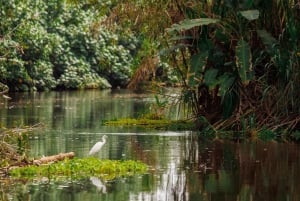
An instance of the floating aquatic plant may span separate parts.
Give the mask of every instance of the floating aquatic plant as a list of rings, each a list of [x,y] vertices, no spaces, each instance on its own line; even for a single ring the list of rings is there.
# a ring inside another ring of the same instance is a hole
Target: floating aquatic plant
[[[42,177],[55,178],[60,177],[81,178],[93,176],[97,176],[105,180],[110,180],[114,179],[118,177],[127,176],[134,174],[145,173],[147,170],[147,165],[139,161],[129,160],[102,160],[91,157],[86,158],[78,158],[68,159],[55,163],[37,166],[38,165],[32,165],[23,167],[19,167],[12,169],[9,173],[12,177],[19,178],[37,178]]]
[[[110,126],[141,126],[147,128],[159,129],[163,129],[168,130],[168,129],[179,130],[193,130],[195,126],[195,125],[192,121],[186,120],[178,120],[158,119],[152,119],[142,118],[138,119],[130,118],[124,118],[120,119],[108,121],[105,121],[104,124]]]

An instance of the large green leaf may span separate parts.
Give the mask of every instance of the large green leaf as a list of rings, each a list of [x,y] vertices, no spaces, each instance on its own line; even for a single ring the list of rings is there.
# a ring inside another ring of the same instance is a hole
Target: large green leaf
[[[195,86],[198,84],[197,79],[199,80],[199,79],[201,75],[202,70],[203,72],[203,67],[205,66],[208,55],[208,51],[204,51],[204,52],[199,53],[192,56],[190,62],[190,67],[191,65],[189,72],[190,77],[189,78],[189,86]]]
[[[240,14],[245,18],[250,21],[255,20],[259,18],[259,11],[257,10],[247,10],[245,11],[240,11]]]
[[[219,94],[222,98],[223,99],[225,95],[231,88],[234,83],[234,82],[236,79],[236,78],[233,74],[229,73],[225,73],[220,76],[219,75],[218,81],[219,79],[219,86],[220,86],[219,90]]]
[[[178,43],[180,44],[177,44],[165,49],[162,49],[159,53],[159,55],[167,55],[171,53],[180,49],[184,49],[184,48],[188,47],[188,45],[183,43]]]
[[[268,32],[265,30],[257,30],[257,33],[260,38],[265,46],[266,47],[266,51],[270,54],[273,55],[274,53],[274,48],[275,50],[274,46],[278,45],[278,41]]]
[[[244,84],[248,84],[249,81],[253,79],[252,59],[251,54],[251,50],[249,45],[246,41],[242,40],[240,40],[236,48],[236,63],[240,77],[242,81]]]
[[[222,114],[224,119],[226,119],[230,117],[236,108],[239,102],[239,93],[238,95],[237,90],[231,89],[232,90],[228,90],[222,97],[222,109],[223,107]],[[233,87],[234,89],[234,86]]]
[[[235,108],[236,107],[238,98],[235,92],[235,90],[233,90],[234,85],[236,80],[236,76],[230,73],[224,73],[224,74],[218,77],[219,87],[219,94],[217,95],[221,96],[222,105],[223,109],[222,113],[224,119],[230,117]]]
[[[206,25],[217,23],[219,21],[218,19],[208,18],[198,18],[196,19],[186,19],[180,22],[178,23],[180,24],[173,24],[171,28],[167,28],[167,30],[169,33],[175,31],[181,31],[188,30],[195,27]]]
[[[218,74],[218,70],[216,69],[210,69],[206,71],[204,75],[204,81],[205,83],[210,89],[214,87],[218,84],[217,76]]]
[[[170,38],[171,41],[175,41],[186,40],[191,40],[195,38],[193,36],[183,35],[177,35]]]

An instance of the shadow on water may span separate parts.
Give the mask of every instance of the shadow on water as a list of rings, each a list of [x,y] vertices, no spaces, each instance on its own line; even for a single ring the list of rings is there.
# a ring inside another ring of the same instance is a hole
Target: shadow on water
[[[135,175],[104,182],[100,178],[94,177],[86,178],[79,180],[52,178],[42,178],[31,181],[7,179],[0,181],[0,200],[62,200],[67,201],[92,200],[177,201],[250,201],[254,200],[273,201],[300,201],[300,153],[299,146],[295,144],[271,142],[253,141],[234,142],[217,140],[213,141],[205,140],[197,134],[189,131],[179,132],[146,130],[122,127],[116,128],[106,127],[101,124],[102,120],[131,116],[137,116],[147,108],[149,103],[154,100],[148,95],[142,94],[136,95],[121,91],[115,92],[84,91],[80,92],[56,92],[12,95],[13,101],[0,104],[1,125],[6,126],[30,125],[42,122],[47,125],[45,129],[34,132],[30,137],[30,156],[38,156],[56,154],[62,152],[74,151],[78,157],[86,157],[91,146],[101,139],[102,135],[106,134],[108,138],[107,142],[97,157],[104,159],[112,159],[123,160],[127,159],[140,160],[149,165],[149,171],[143,175]]]

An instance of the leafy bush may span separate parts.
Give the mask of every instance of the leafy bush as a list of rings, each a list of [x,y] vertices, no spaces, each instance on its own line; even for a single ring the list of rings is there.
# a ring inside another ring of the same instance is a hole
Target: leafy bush
[[[40,1],[29,0],[25,2],[18,0],[0,2],[1,15],[0,30],[0,81],[9,85],[11,89],[22,90],[27,90],[34,89],[43,90],[52,89],[57,87],[77,89],[78,88],[105,88],[113,86],[125,86],[131,75],[132,57],[137,47],[132,42],[136,42],[135,37],[131,34],[125,37],[119,37],[118,33],[113,33],[98,26],[99,22],[103,19],[103,9],[99,9],[89,4],[80,3],[72,4],[60,0]],[[104,1],[105,9],[109,5],[109,1]]]
[[[90,72],[90,67],[88,63],[87,63],[82,60],[76,60],[74,57],[73,65],[71,64],[65,69],[63,73],[58,80],[58,85],[62,87],[70,89],[87,88],[106,88],[111,87],[109,83],[104,79],[102,78],[97,74],[91,71]]]
[[[210,123],[218,128],[231,129],[241,129],[242,119],[255,116],[257,122],[256,126],[260,128],[267,124],[269,130],[275,130],[279,127],[287,127],[288,130],[292,130],[300,126],[299,115],[299,105],[294,103],[300,101],[299,84],[299,39],[300,34],[299,11],[292,1],[242,1],[212,1],[205,3],[196,3],[192,6],[182,1],[177,4],[184,13],[168,30],[171,45],[169,49],[172,55],[176,70],[180,76],[184,88],[181,101],[190,105],[194,115],[205,117]]]
[[[37,60],[31,67],[31,73],[30,73],[33,80],[33,86],[34,86],[39,90],[47,90],[55,88],[57,84],[57,82],[53,76],[53,64],[48,61],[41,60]]]

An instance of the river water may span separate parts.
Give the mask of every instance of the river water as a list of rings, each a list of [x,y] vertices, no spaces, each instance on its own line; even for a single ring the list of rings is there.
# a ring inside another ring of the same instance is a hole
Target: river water
[[[38,157],[66,152],[74,151],[77,157],[86,157],[89,150],[105,133],[109,138],[97,157],[104,159],[125,159],[141,160],[149,166],[149,170],[146,174],[120,178],[106,182],[94,177],[77,180],[55,181],[43,180],[0,180],[0,200],[39,201],[77,201],[81,200],[98,201],[104,200],[109,201],[171,201],[175,200],[188,201],[250,201],[254,200],[265,201],[300,201],[300,152],[298,144],[257,141],[243,141],[237,142],[221,140],[207,140],[199,133],[188,131],[161,131],[136,128],[103,126],[102,121],[125,117],[137,117],[148,109],[150,104],[154,102],[153,96],[148,94],[133,94],[123,90],[113,91],[104,91],[93,90],[85,91],[29,93],[10,94],[12,100],[0,101],[0,122],[3,127],[15,127],[42,123],[44,127],[31,133],[29,139],[29,156]]]

